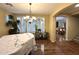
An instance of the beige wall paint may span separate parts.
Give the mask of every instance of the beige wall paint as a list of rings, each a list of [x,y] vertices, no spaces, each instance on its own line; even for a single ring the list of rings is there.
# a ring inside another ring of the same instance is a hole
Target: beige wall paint
[[[68,16],[68,40],[72,40],[79,32],[79,18],[77,17],[72,16]]]
[[[9,14],[10,14],[10,13],[6,11],[1,8],[0,9],[0,36],[7,35],[8,33],[9,27],[6,26],[5,23],[6,25],[5,20],[5,16]]]
[[[55,42],[56,38],[56,21],[54,16],[50,16],[49,27],[49,34],[51,42]]]
[[[45,20],[46,18],[45,22],[45,26],[46,32],[50,33],[49,32],[49,16],[45,16]]]
[[[49,19],[49,30],[50,38],[51,42],[55,42],[56,40],[56,23],[55,16],[63,9],[73,4],[69,4],[63,3],[65,4],[62,4],[55,8],[57,9],[52,13],[50,14]]]

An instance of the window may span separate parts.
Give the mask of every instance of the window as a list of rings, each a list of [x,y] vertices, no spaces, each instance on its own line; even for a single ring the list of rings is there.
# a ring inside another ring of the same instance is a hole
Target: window
[[[39,30],[40,28],[43,33],[45,30],[45,19],[41,17],[38,17],[37,20],[37,25]]]
[[[18,25],[17,23],[18,30],[16,31],[21,32],[22,28],[21,30],[21,17],[17,17],[17,19]]]
[[[5,20],[6,22],[11,21],[13,21],[13,16],[11,15],[7,15],[5,18]]]
[[[26,29],[27,25],[26,27],[26,17],[24,17],[26,16],[22,17],[21,25],[22,23],[21,28],[22,26],[22,32],[26,32],[27,27]]]
[[[37,29],[41,29],[41,32],[44,32],[45,30],[45,18],[43,17],[35,17],[33,16],[31,21],[30,22],[30,17],[28,16],[23,16],[21,17],[17,17],[17,20],[20,20],[20,24],[19,22],[18,27],[21,33],[22,32],[33,32],[33,34],[36,30],[36,26],[37,24]]]

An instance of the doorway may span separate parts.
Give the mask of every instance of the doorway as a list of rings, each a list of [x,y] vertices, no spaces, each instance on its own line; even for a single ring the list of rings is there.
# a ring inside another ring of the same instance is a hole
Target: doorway
[[[67,20],[66,16],[57,16],[56,19],[56,41],[65,41],[66,39],[66,34],[67,34],[66,30],[67,26],[66,21],[67,23],[66,18]]]

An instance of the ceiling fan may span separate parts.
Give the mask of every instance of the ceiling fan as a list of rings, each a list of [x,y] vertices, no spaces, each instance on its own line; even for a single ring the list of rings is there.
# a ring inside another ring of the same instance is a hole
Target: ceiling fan
[[[13,4],[9,3],[5,3],[5,5],[7,5],[13,7]]]

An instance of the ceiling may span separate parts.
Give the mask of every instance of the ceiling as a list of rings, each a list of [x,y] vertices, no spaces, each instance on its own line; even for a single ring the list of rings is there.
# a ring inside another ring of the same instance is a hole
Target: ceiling
[[[41,14],[48,15],[55,11],[56,7],[59,7],[57,6],[64,4],[62,3],[32,3],[31,7],[32,11],[32,14]],[[29,3],[10,3],[14,6],[7,5],[4,3],[0,3],[0,7],[12,13],[19,14],[29,14],[30,13],[29,9],[30,11],[29,7],[30,9]]]
[[[79,7],[75,7],[76,5],[77,4],[72,4],[72,5],[66,8],[59,13],[62,14],[66,14],[75,15],[79,15]]]

